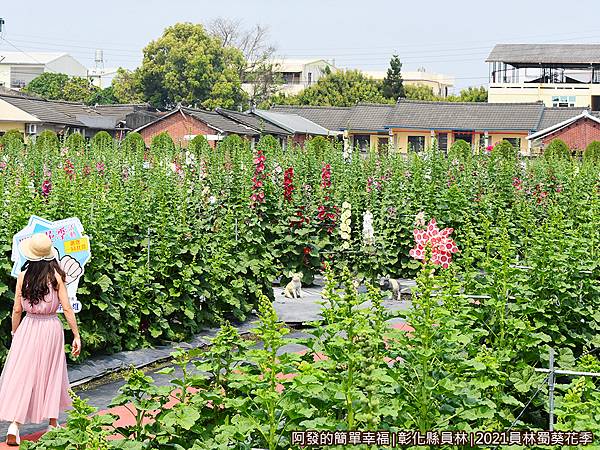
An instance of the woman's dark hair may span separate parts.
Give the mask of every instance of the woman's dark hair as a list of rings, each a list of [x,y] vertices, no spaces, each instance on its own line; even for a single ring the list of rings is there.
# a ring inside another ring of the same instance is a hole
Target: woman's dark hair
[[[49,292],[49,283],[55,291],[58,290],[58,282],[54,273],[58,273],[64,283],[65,279],[65,274],[56,260],[46,261],[28,261],[22,269],[26,269],[23,280],[21,292],[22,298],[26,299],[33,306],[39,304]]]

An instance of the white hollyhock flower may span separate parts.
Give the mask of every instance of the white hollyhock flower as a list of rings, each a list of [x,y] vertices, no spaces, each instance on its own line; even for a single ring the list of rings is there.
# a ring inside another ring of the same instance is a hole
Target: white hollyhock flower
[[[348,202],[343,202],[342,207],[341,217],[340,232],[340,236],[343,241],[341,245],[342,249],[350,249],[351,229],[351,204]]]
[[[418,227],[424,227],[425,225],[425,218],[424,211],[420,211],[415,217],[415,225]]]
[[[208,199],[210,204],[215,204],[217,200],[215,196],[213,195],[208,198],[210,199]]]
[[[186,151],[185,156],[185,161],[186,165],[190,166],[194,164],[196,160],[196,158],[194,154],[188,151]]]
[[[363,240],[366,245],[373,245],[374,243],[373,215],[367,210],[363,216]]]

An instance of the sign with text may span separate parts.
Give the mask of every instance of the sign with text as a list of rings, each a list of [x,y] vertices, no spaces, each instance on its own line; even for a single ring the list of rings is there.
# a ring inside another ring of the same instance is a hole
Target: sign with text
[[[27,226],[13,236],[13,242],[11,259],[13,263],[12,276],[17,277],[27,260],[19,251],[19,243],[37,233],[45,233],[52,241],[54,247],[57,251],[59,256],[59,263],[66,275],[65,281],[70,302],[75,313],[81,311],[81,305],[76,296],[79,280],[84,272],[84,267],[91,257],[89,237],[85,236],[82,224],[78,218],[70,218],[52,222],[36,216],[31,216]],[[58,312],[63,312],[60,306]]]

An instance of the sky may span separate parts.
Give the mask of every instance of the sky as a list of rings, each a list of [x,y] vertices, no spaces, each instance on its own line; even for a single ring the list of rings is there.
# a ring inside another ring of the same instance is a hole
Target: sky
[[[600,29],[597,25],[600,8],[599,0],[546,0],[542,2],[523,0],[482,1],[448,0],[413,1],[369,0],[104,0],[100,2],[56,0],[26,0],[22,2],[1,2],[0,17],[5,20],[4,31],[0,40],[0,51],[41,51],[68,52],[89,68],[94,67],[94,53],[97,48],[104,51],[105,67],[123,67],[133,69],[141,63],[144,46],[161,35],[165,28],[177,22],[206,23],[218,17],[240,20],[248,27],[257,24],[269,26],[271,41],[280,55],[288,59],[307,58],[335,60],[335,66],[368,70],[386,70],[391,54],[398,54],[407,72],[423,67],[429,72],[444,73],[455,77],[456,91],[467,86],[487,85],[488,67],[484,60],[495,43],[600,43]]]

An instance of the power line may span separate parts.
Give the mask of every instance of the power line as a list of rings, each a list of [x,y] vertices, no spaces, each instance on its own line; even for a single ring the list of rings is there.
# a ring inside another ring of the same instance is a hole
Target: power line
[[[303,56],[307,57],[320,56],[324,54],[335,54],[339,56],[367,56],[379,53],[384,54],[400,53],[404,54],[443,53],[464,50],[489,49],[490,45],[474,47],[457,47],[455,46],[438,49],[432,48],[438,45],[442,45],[446,46],[452,44],[448,42],[443,43],[417,44],[398,44],[387,46],[351,47],[325,47],[309,49],[293,48],[289,48],[284,52],[289,56]],[[110,50],[118,53],[130,55],[139,55],[142,49],[124,49],[122,45],[114,43],[117,47],[106,47],[107,42],[93,41],[87,41],[99,43],[95,47],[68,43],[68,47],[94,50],[101,46],[104,50]],[[19,36],[27,38],[37,38],[44,39],[44,41],[29,40],[23,39],[13,39],[17,42],[24,43],[49,45],[61,47],[65,47],[61,42],[82,42],[63,39],[62,40],[52,39],[54,43],[48,42],[47,37],[36,36],[32,35],[14,34],[15,36]],[[547,42],[572,41],[587,38],[599,38],[597,30],[593,30],[596,32],[592,35],[582,35],[577,32],[565,33],[558,35],[554,34],[550,35],[534,35],[529,37],[544,37],[571,36],[575,34],[579,36],[568,39],[554,39]],[[297,51],[316,50],[319,53],[298,53],[290,52],[291,50]],[[364,50],[364,53],[354,52],[346,53],[342,50]],[[410,48],[415,50],[406,50],[399,53],[399,48]],[[472,44],[472,41],[460,41],[456,43],[467,43]],[[382,52],[376,52],[375,49],[386,50]],[[491,40],[481,41],[482,42],[495,42]]]

